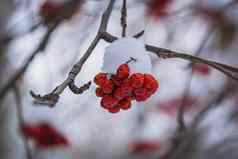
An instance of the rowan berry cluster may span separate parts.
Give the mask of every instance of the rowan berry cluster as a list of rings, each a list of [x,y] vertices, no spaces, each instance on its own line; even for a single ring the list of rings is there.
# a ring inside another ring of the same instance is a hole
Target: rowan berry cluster
[[[105,109],[112,113],[116,113],[120,111],[121,109],[124,110],[131,108],[131,103],[134,99],[138,102],[146,101],[151,95],[155,93],[159,86],[157,80],[150,74],[134,73],[130,75],[130,71],[129,67],[127,63],[120,65],[117,70],[116,74],[99,73],[95,76],[94,81],[98,88],[96,88],[96,96],[102,98],[101,101],[101,106]]]

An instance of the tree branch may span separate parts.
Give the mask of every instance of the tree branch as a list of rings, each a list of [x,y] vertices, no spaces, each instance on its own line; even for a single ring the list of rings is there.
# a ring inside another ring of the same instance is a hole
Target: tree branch
[[[183,129],[186,129],[184,118],[185,108],[185,99],[188,95],[189,97],[190,92],[190,88],[192,83],[193,75],[194,74],[191,69],[189,75],[189,76],[187,80],[187,86],[185,88],[183,95],[183,99],[181,105],[180,105],[177,118],[178,122],[178,131],[180,132],[185,130]],[[216,29],[213,27],[210,28],[212,29],[208,29],[205,34],[205,35],[202,40],[200,45],[196,51],[195,50],[195,55],[198,56],[200,55],[202,50],[203,50],[205,46],[208,42],[211,36],[214,32]],[[189,64],[189,68],[191,66],[193,66]],[[193,64],[192,62],[191,64]]]
[[[16,113],[18,114],[16,114],[18,121],[19,131],[22,136],[23,145],[26,152],[26,157],[27,159],[31,159],[33,158],[31,152],[30,147],[27,141],[27,139],[23,133],[22,135],[22,127],[24,123],[23,109],[21,97],[19,87],[18,89],[17,85],[14,85],[14,93],[16,104]]]
[[[158,47],[151,45],[145,44],[145,46],[146,50],[151,52],[152,53],[156,54],[159,58],[169,59],[170,58],[176,58],[185,60],[189,61],[193,63],[200,63],[208,65],[223,73],[229,77],[233,79],[238,82],[238,68],[237,68],[227,65],[213,61],[204,59],[196,56],[191,55],[187,53],[182,53],[178,52],[163,48]],[[118,38],[114,36],[109,33],[105,32],[104,34],[103,32],[103,39],[108,42],[110,43],[118,39]]]
[[[80,90],[80,88],[76,86],[74,82],[77,75],[78,75],[82,68],[84,64],[90,56],[100,40],[102,39],[110,43],[111,43],[119,38],[112,35],[106,31],[108,26],[109,19],[112,11],[115,0],[110,0],[109,4],[107,8],[103,14],[98,32],[94,39],[85,53],[81,59],[74,65],[65,81],[54,89],[52,92],[43,96],[37,95],[32,92],[32,96],[40,103],[47,104],[51,106],[54,106],[58,100],[58,99],[60,95],[66,88],[66,87],[70,86],[71,90]],[[182,59],[187,60],[193,63],[201,63],[206,64],[220,71],[237,81],[238,81],[238,77],[236,77],[236,76],[238,72],[238,68],[208,60],[191,55],[185,53],[181,53],[167,49],[145,44],[145,46],[146,50],[157,55],[160,58],[178,58]],[[77,92],[78,91],[73,91],[73,93]]]
[[[90,56],[100,40],[103,38],[103,34],[106,32],[108,25],[109,20],[113,7],[115,0],[111,0],[107,8],[103,14],[98,32],[96,36],[85,53],[82,57],[73,67],[69,73],[68,76],[64,82],[58,86],[50,93],[43,96],[39,95],[37,95],[33,92],[31,92],[32,97],[35,98],[36,101],[34,102],[41,104],[48,105],[52,107],[57,103],[60,95],[66,88],[68,85],[70,88],[72,92],[78,94],[77,91],[73,91],[76,90],[81,90],[82,87],[80,88],[75,85],[75,79],[77,75],[78,75],[82,68],[82,67],[87,60]],[[85,87],[85,88],[89,88],[90,84],[85,84],[89,87]]]
[[[121,11],[121,19],[122,33],[122,37],[125,37],[126,35],[127,21],[127,1],[125,0],[123,0],[123,3]]]

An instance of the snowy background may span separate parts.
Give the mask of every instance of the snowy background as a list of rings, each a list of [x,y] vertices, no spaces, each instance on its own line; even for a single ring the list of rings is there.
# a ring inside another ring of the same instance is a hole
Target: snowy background
[[[69,139],[71,147],[48,149],[39,149],[32,147],[34,154],[34,159],[82,159],[133,158],[141,158],[147,156],[158,157],[164,153],[168,148],[177,126],[176,113],[189,77],[190,71],[187,67],[188,62],[182,60],[172,59],[165,60],[157,58],[153,54],[149,54],[152,65],[152,72],[159,82],[160,87],[156,94],[149,100],[143,103],[133,103],[132,109],[115,114],[111,114],[100,107],[100,101],[95,95],[95,87],[94,83],[83,95],[74,95],[67,89],[61,96],[60,100],[54,108],[50,108],[33,104],[29,90],[42,94],[48,93],[65,79],[73,64],[79,60],[96,34],[100,21],[100,16],[107,6],[109,0],[87,0],[79,12],[69,21],[64,23],[54,32],[49,44],[44,52],[38,54],[31,64],[26,73],[18,82],[21,92],[24,109],[24,117],[26,122],[47,121],[53,125]],[[187,12],[167,18],[156,20],[146,15],[146,8],[142,0],[128,0],[128,24],[127,35],[132,36],[144,29],[145,33],[139,40],[143,43],[153,44],[159,47],[168,48],[176,51],[194,54],[210,26],[204,19],[192,15],[186,16]],[[237,126],[235,122],[227,122],[231,112],[237,111],[238,98],[235,89],[238,84],[234,84],[234,91],[232,95],[218,104],[218,108],[211,111],[200,126],[205,129],[200,145],[204,149],[215,144],[223,139],[237,134]],[[190,103],[186,112],[186,123],[190,123],[196,113],[218,96],[228,84],[233,84],[225,75],[209,67],[210,74],[206,75],[194,73],[189,96]],[[0,139],[0,159],[21,159],[25,158],[21,137],[17,130],[17,123],[15,101],[11,91],[0,105],[0,128],[1,132]],[[23,32],[32,24],[36,23],[38,19],[37,14],[40,5],[43,1],[23,0],[24,4],[17,0],[14,5],[10,0],[0,0],[0,36],[9,30],[14,34]],[[9,47],[3,48],[0,57],[1,66],[0,87],[5,84],[14,73],[22,64],[36,46],[46,29],[42,27],[33,32],[14,40]],[[220,49],[215,42],[218,35],[213,34],[199,56],[238,67],[237,56],[237,37],[226,50]],[[76,80],[77,85],[81,85],[94,78],[97,73],[101,71],[105,48],[111,44],[101,41],[83,67]],[[121,33],[120,18],[120,8],[122,1],[118,0],[111,15],[108,32],[119,37]],[[138,141],[145,141],[160,145],[158,149],[149,154],[137,153],[131,153],[132,144]],[[170,10],[176,10],[193,1],[177,0]],[[213,0],[208,5],[215,7],[228,3],[228,0]],[[237,23],[237,8],[231,8],[227,14]],[[29,5],[27,9],[25,5]]]

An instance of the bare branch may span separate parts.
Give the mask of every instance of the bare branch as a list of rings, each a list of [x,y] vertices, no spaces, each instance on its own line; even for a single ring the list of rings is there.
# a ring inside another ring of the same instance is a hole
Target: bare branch
[[[208,65],[223,73],[236,81],[238,81],[238,68],[237,68],[227,65],[213,61],[204,59],[196,56],[191,55],[186,53],[182,53],[178,52],[163,48],[161,48],[151,45],[145,44],[145,46],[146,50],[151,52],[152,53],[156,54],[159,58],[165,58],[163,59],[170,58],[177,58],[189,61],[193,63],[200,63]],[[103,37],[104,40],[111,43],[112,42],[118,39],[118,38],[114,36],[109,33],[105,32],[102,37]]]
[[[75,82],[71,82],[69,85],[70,90],[75,94],[82,94],[83,93],[90,88],[91,82],[90,80],[89,82],[80,87],[78,87],[73,83]]]
[[[126,35],[127,21],[127,4],[126,0],[123,0],[123,3],[121,11],[121,19],[122,33],[122,37],[125,37]]]
[[[201,63],[206,64],[214,68],[223,73],[229,77],[237,81],[238,81],[238,77],[237,76],[238,72],[238,68],[233,67],[228,65],[222,64],[214,61],[208,60],[191,55],[185,53],[181,53],[173,51],[166,49],[160,48],[150,45],[146,45],[146,49],[154,53],[159,57],[164,58],[178,58],[182,59],[187,60],[193,63]]]
[[[110,0],[110,2],[105,12],[103,13],[101,22],[99,30],[100,33],[106,32],[107,31],[108,23],[110,17],[113,7],[114,4],[116,0]]]
[[[24,148],[26,152],[26,157],[27,159],[31,159],[33,158],[31,152],[30,147],[27,141],[27,139],[24,134],[22,134],[22,127],[24,123],[23,109],[21,97],[19,88],[15,85],[14,86],[14,93],[16,104],[16,113],[17,113],[16,115],[18,120],[18,124],[20,133],[22,136],[23,144]]]
[[[137,38],[139,38],[144,35],[145,31],[146,30],[143,30],[132,37]]]
[[[56,104],[61,93],[65,90],[67,86],[70,86],[71,91],[74,93],[78,94],[78,89],[81,89],[76,87],[74,83],[76,77],[79,73],[81,71],[82,67],[87,60],[90,56],[100,40],[101,38],[102,40],[104,32],[106,32],[109,20],[113,7],[115,0],[111,0],[107,8],[103,14],[102,17],[100,26],[98,32],[96,36],[85,53],[82,57],[73,67],[69,73],[68,77],[67,78],[63,83],[58,86],[50,93],[43,96],[39,95],[34,94],[36,93],[31,92],[31,93],[34,99],[35,97],[36,103],[38,103],[48,105],[52,106],[52,107]],[[87,85],[89,87],[90,85],[91,84]],[[77,88],[77,92],[76,90]]]
[[[188,95],[189,97],[190,92],[190,88],[192,83],[193,75],[193,73],[190,69],[190,73],[189,76],[187,80],[187,84],[184,91],[183,95],[183,99],[181,104],[179,108],[177,119],[178,123],[178,131],[180,132],[185,130],[186,128],[184,119],[185,107],[185,99]],[[205,34],[204,38],[202,40],[200,45],[196,51],[195,50],[195,55],[198,56],[201,54],[202,48],[203,50],[205,46],[208,42],[212,34],[213,34],[215,30],[212,26],[210,30],[209,28]],[[191,65],[189,64],[189,66],[193,66]],[[193,64],[192,62],[191,64]]]

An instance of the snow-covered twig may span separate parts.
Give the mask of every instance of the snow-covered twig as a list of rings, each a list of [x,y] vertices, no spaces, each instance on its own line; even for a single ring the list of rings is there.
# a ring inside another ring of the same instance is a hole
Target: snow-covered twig
[[[178,120],[178,131],[182,131],[186,128],[184,119],[185,107],[185,100],[188,95],[189,97],[190,91],[190,89],[193,77],[194,72],[191,70],[190,69],[189,75],[187,81],[187,82],[183,95],[183,99],[178,111],[177,122]],[[200,55],[205,46],[208,42],[211,36],[214,32],[216,30],[213,26],[209,29],[208,29],[200,44],[200,45],[195,52],[195,55],[198,56]],[[189,68],[191,66],[193,66],[189,64]]]
[[[54,102],[50,101],[51,97],[59,97],[59,96],[65,89],[67,87],[70,85],[72,87],[77,88],[77,87],[74,83],[76,76],[78,75],[82,68],[84,64],[90,56],[100,40],[102,39],[110,43],[111,43],[119,38],[117,37],[116,37],[107,32],[107,28],[110,16],[113,9],[113,6],[115,2],[115,0],[110,0],[109,4],[105,12],[103,13],[100,26],[97,34],[87,50],[80,60],[74,65],[65,81],[54,89],[52,92],[44,96],[37,95],[35,99],[47,104],[48,102],[51,103],[51,106],[54,106],[58,100],[58,98]],[[238,77],[237,76],[238,72],[238,68],[223,64],[213,61],[204,59],[196,56],[191,55],[187,53],[182,53],[163,48],[158,47],[156,46],[145,44],[145,46],[146,50],[157,55],[160,58],[165,58],[163,59],[172,58],[177,58],[187,60],[193,63],[201,63],[206,64],[220,71],[235,80],[238,81]],[[143,35],[143,32],[137,35],[139,36]],[[51,98],[54,99],[56,98]]]
[[[238,81],[238,68],[237,68],[224,64],[209,60],[204,59],[196,56],[191,55],[188,53],[183,53],[155,46],[147,44],[145,44],[145,46],[146,50],[151,52],[152,53],[156,54],[159,58],[167,59],[172,58],[177,58],[189,61],[193,63],[200,63],[208,65],[214,68],[228,76],[236,81]],[[118,39],[118,38],[114,36],[109,33],[105,32],[104,34],[103,32],[103,39],[108,42],[112,42]]]

